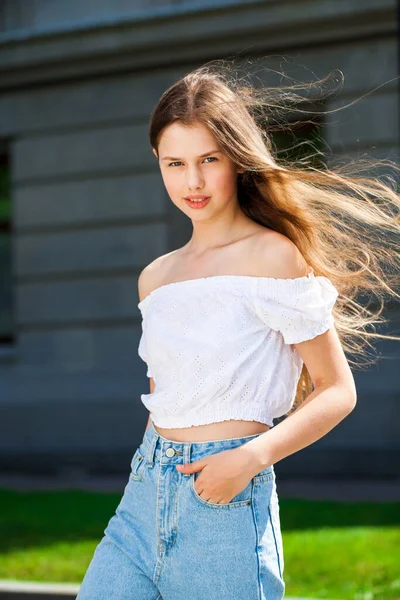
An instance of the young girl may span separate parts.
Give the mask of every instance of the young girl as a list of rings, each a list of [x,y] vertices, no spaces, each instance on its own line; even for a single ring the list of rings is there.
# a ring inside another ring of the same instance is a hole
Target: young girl
[[[355,408],[357,395],[354,381],[344,349],[358,350],[348,341],[374,335],[364,331],[365,325],[382,319],[354,301],[355,293],[385,291],[397,297],[388,283],[399,280],[382,271],[382,266],[396,266],[395,236],[378,237],[384,231],[399,234],[398,197],[391,187],[377,179],[346,177],[332,171],[298,168],[275,161],[268,135],[256,121],[260,102],[255,89],[228,78],[217,60],[214,71],[210,63],[186,75],[164,92],[152,114],[149,139],[170,199],[192,221],[193,232],[187,244],[154,260],[139,274],[139,308],[143,318],[139,354],[146,363],[151,392],[140,397],[151,413],[143,439],[132,459],[130,475],[121,500],[96,549],[78,594],[78,600],[277,600],[284,597],[284,559],[274,464],[325,436]],[[264,107],[271,109],[272,91],[265,89]],[[286,415],[275,427],[272,419]]]

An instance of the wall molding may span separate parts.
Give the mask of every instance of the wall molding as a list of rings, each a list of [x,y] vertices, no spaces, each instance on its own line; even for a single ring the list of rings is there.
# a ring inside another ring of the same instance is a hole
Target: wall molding
[[[146,19],[128,18],[110,23],[33,33],[16,32],[0,36],[0,90],[41,85],[47,83],[68,81],[106,74],[156,69],[222,57],[232,57],[239,52],[239,58],[258,53],[279,52],[284,53],[293,49],[379,36],[396,35],[396,4],[394,0],[334,0],[283,0],[279,2],[259,1],[232,3],[199,9],[197,1],[190,10],[183,5],[163,14],[149,13]]]

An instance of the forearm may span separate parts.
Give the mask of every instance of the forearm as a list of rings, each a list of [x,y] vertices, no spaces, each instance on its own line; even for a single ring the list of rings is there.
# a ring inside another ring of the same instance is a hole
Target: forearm
[[[256,457],[257,472],[308,446],[328,433],[354,409],[356,401],[354,393],[347,387],[339,385],[322,385],[315,388],[302,404],[284,420],[269,430],[242,446],[253,450]]]
[[[146,432],[148,428],[149,427],[151,422],[151,417],[149,413],[149,416],[145,430]]]

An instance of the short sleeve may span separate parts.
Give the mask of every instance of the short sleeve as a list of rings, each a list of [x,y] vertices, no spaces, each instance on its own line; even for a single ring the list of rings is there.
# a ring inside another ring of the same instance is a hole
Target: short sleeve
[[[333,308],[339,295],[337,290],[329,279],[324,276],[315,276],[312,268],[308,276],[292,279],[270,279],[266,278],[260,281],[257,295],[256,306],[257,313],[264,323],[273,329],[282,333],[285,344],[296,344],[313,338],[323,333],[332,327],[334,323]]]

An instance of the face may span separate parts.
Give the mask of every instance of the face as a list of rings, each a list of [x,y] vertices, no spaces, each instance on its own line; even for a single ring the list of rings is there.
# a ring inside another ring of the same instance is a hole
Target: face
[[[228,156],[222,152],[212,133],[202,123],[187,128],[176,122],[164,129],[160,139],[158,159],[162,177],[167,191],[173,203],[193,220],[208,219],[237,204],[237,173],[242,172]],[[191,202],[185,198],[191,195],[207,196],[206,200],[199,203]],[[154,148],[153,153],[157,156],[157,152]]]

